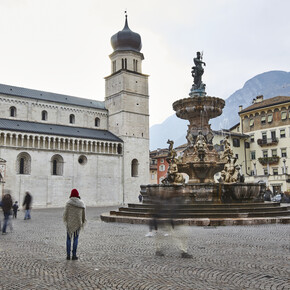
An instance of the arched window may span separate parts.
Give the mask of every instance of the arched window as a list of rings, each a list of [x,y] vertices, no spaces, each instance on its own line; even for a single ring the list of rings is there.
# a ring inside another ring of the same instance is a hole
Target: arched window
[[[41,119],[44,121],[48,120],[47,119],[47,111],[43,110],[41,114]]]
[[[61,155],[57,154],[55,155],[53,155],[51,159],[51,174],[54,175],[63,175],[63,163],[64,165],[63,157]]]
[[[134,59],[133,60],[133,69],[136,73],[138,70],[138,61]]]
[[[75,115],[71,114],[69,117],[69,120],[70,124],[74,124],[75,122]]]
[[[118,154],[122,154],[122,145],[120,144],[118,144],[117,150]]]
[[[17,164],[16,166],[17,170],[17,174],[27,174],[27,175],[31,173],[31,157],[28,153],[24,152],[23,152],[19,154],[18,153],[17,160]]]
[[[138,161],[137,159],[133,159],[131,163],[131,176],[133,177],[137,177],[138,175],[138,164],[139,166]]]
[[[122,69],[127,69],[127,59],[125,58],[123,59],[122,57]]]
[[[97,116],[95,119],[95,127],[99,127],[100,125],[100,120]]]
[[[16,117],[16,107],[12,106],[11,108],[10,106],[10,117]]]

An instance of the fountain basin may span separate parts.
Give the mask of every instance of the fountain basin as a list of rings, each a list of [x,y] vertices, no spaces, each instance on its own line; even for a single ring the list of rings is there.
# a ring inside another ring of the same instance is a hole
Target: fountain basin
[[[141,193],[145,203],[154,201],[155,198],[169,199],[178,197],[182,197],[185,203],[242,203],[261,202],[263,201],[263,197],[266,187],[265,183],[235,183],[231,184],[215,183],[198,183],[194,184],[174,185],[161,185],[157,184],[141,185]]]

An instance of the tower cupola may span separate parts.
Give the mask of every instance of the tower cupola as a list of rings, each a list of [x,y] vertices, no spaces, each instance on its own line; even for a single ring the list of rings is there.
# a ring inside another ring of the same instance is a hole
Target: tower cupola
[[[127,16],[126,14],[125,23],[123,30],[115,34],[111,37],[111,44],[114,51],[124,51],[128,50],[131,51],[140,52],[142,47],[142,45],[141,38],[139,34],[134,32],[129,28],[128,23]]]

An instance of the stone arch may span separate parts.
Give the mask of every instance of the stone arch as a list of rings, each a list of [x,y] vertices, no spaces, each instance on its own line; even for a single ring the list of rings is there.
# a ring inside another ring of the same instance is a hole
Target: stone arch
[[[139,164],[137,159],[133,159],[131,162],[131,177],[137,177],[138,175],[138,170]]]
[[[59,175],[59,176],[63,175],[63,167],[64,161],[62,156],[58,154],[56,154],[52,156],[51,161],[51,175]]]
[[[26,152],[22,152],[18,154],[16,161],[16,170],[17,174],[24,174],[29,175],[31,172],[31,156]]]

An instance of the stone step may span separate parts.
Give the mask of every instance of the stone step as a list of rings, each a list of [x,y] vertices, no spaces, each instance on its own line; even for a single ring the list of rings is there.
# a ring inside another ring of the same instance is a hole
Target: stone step
[[[185,213],[202,213],[206,212],[209,213],[213,213],[217,212],[223,213],[228,212],[237,213],[242,212],[240,213],[250,212],[279,211],[279,212],[286,211],[290,210],[290,205],[289,207],[285,206],[281,207],[254,207],[250,208],[244,207],[236,207],[228,208],[230,207],[210,208],[195,208],[185,207],[181,204],[179,208],[178,206],[174,209],[178,212]],[[149,213],[154,211],[153,207],[149,208],[149,207],[144,208],[142,207],[136,207],[132,208],[128,207],[120,207],[119,210],[121,212],[132,212]],[[166,212],[171,212],[170,208],[166,209],[162,210]]]
[[[247,208],[252,207],[256,207],[254,208],[261,207],[280,207],[280,203],[268,202],[266,203],[237,203],[217,204],[208,203],[200,204],[183,204],[181,205],[185,208],[221,208],[240,207]],[[128,206],[130,208],[152,208],[153,204],[152,203],[148,203],[136,204],[129,203]]]
[[[252,217],[262,217],[285,216],[290,216],[290,211],[288,210],[284,210],[284,209],[280,211],[273,211],[251,212],[197,212],[177,212],[173,214],[175,215],[170,214],[170,212],[162,214],[162,218],[183,218],[181,219],[188,218],[229,218]],[[153,216],[149,212],[131,211],[111,211],[110,213],[111,215],[120,216],[142,217],[146,217],[149,218]]]

